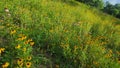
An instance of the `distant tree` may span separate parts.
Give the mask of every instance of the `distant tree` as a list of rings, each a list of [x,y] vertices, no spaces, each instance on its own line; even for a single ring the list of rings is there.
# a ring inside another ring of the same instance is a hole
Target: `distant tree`
[[[120,4],[116,4],[115,7],[118,11],[118,14],[115,16],[118,18],[120,18]]]
[[[111,9],[111,11],[113,16],[117,16],[119,14],[119,10],[115,8]]]
[[[120,4],[116,4],[114,5],[116,9],[120,10]]]
[[[95,7],[99,9],[102,9],[103,11],[104,12],[114,16],[118,18],[120,18],[120,4],[117,4],[113,5],[108,1],[104,4],[103,0],[75,0],[83,3],[84,3],[91,6]]]
[[[106,5],[103,10],[105,12],[112,15],[113,14],[113,10],[111,9],[114,9],[114,6],[107,1],[106,4]]]
[[[120,18],[120,12],[115,16],[118,18]]]
[[[103,0],[78,0],[76,1],[82,2],[91,6],[96,7],[99,9],[102,9],[104,7],[104,3]]]
[[[105,12],[116,17],[120,18],[120,4],[117,4],[113,5],[108,2],[107,1],[103,10]]]

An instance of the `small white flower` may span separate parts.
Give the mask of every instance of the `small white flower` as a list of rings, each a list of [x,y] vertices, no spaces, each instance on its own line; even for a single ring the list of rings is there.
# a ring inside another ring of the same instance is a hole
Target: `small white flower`
[[[8,15],[9,18],[11,15],[10,13],[6,15]]]
[[[5,8],[4,11],[8,13],[9,11],[9,9]]]

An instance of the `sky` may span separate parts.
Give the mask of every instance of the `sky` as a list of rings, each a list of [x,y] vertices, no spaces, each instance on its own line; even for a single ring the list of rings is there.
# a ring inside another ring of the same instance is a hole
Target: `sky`
[[[120,3],[120,0],[105,0],[105,2],[108,1],[112,4],[115,5],[113,4]]]

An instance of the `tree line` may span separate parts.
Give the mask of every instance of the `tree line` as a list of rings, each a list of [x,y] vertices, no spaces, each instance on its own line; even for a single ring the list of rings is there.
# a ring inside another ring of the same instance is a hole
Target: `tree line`
[[[105,4],[103,0],[75,0],[86,4],[97,8],[98,9],[102,10],[104,12],[114,16],[118,18],[120,18],[120,4],[117,4],[113,5],[109,2],[107,1]]]

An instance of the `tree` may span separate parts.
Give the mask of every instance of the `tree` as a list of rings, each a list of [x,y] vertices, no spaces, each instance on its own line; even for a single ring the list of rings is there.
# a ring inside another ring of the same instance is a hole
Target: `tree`
[[[116,4],[114,5],[116,9],[120,10],[120,4]]]
[[[104,12],[114,16],[118,18],[120,18],[120,4],[117,4],[113,5],[108,2],[107,1],[103,10]]]
[[[113,9],[111,9],[112,14],[113,16],[117,16],[119,14],[119,10],[115,8]]]
[[[104,7],[104,3],[103,0],[78,0],[76,1],[82,2],[91,6],[95,7],[99,9],[102,9]]]
[[[114,9],[114,6],[107,1],[106,4],[106,5],[103,10],[105,12],[112,15],[113,14],[113,10],[111,9]]]

